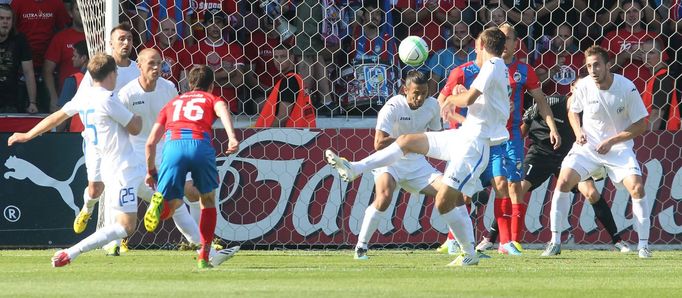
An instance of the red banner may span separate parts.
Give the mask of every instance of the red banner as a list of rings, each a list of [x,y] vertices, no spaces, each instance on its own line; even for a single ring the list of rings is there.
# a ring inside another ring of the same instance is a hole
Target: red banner
[[[218,218],[216,235],[228,241],[273,245],[350,245],[356,242],[365,209],[373,199],[373,175],[366,174],[349,184],[341,181],[335,171],[323,161],[323,150],[333,148],[350,160],[358,160],[373,152],[373,129],[308,130],[271,129],[267,130],[243,130],[239,132],[242,141],[239,153],[230,156],[220,155],[217,160],[222,182],[218,199],[223,213]],[[679,211],[682,198],[682,158],[680,154],[682,135],[665,132],[655,132],[636,139],[636,152],[644,173],[645,187],[652,209],[651,243],[660,244],[682,244],[682,216]],[[446,227],[433,207],[433,198],[395,192],[397,198],[389,208],[390,219],[382,223],[371,242],[377,244],[433,244],[443,240]],[[552,183],[545,184],[533,193],[528,202],[529,207],[525,220],[527,231],[522,242],[539,243],[549,241],[549,213]],[[608,234],[595,223],[594,212],[582,196],[577,196],[573,203],[572,214],[566,227],[579,244],[611,243]],[[636,236],[632,229],[632,216],[630,211],[629,196],[624,189],[619,189],[609,182],[598,184],[610,206],[617,225],[625,241],[636,242]],[[480,210],[476,219],[479,232],[489,225],[491,211]],[[220,151],[227,138],[219,132],[214,145]],[[442,170],[444,162],[437,165]]]

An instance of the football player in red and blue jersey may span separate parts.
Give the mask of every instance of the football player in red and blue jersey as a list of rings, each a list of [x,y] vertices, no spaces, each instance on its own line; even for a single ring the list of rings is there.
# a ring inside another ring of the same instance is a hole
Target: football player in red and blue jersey
[[[145,227],[150,232],[154,231],[161,220],[169,218],[175,209],[181,205],[186,175],[191,172],[194,185],[201,194],[201,212],[199,226],[201,238],[201,248],[199,252],[198,268],[210,268],[209,253],[215,230],[217,214],[215,204],[215,190],[219,185],[215,151],[212,145],[212,125],[216,118],[220,118],[229,138],[228,148],[226,154],[235,153],[238,149],[239,144],[233,128],[232,120],[225,101],[211,94],[214,80],[214,73],[207,65],[196,66],[190,71],[188,80],[191,91],[178,96],[170,101],[161,111],[147,141],[146,148],[147,176],[145,182],[157,190],[145,214]],[[164,135],[166,140],[162,153],[162,160],[157,173],[155,165],[156,145]]]

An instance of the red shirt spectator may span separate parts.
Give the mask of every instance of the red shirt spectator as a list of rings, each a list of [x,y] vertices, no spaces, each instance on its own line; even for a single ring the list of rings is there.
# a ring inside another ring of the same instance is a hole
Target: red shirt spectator
[[[273,50],[276,46],[280,45],[279,36],[272,38],[262,31],[259,30],[251,33],[251,41],[245,45],[244,50],[246,58],[252,66],[254,72],[257,76],[258,81],[262,86],[273,87],[276,76],[281,75],[273,60]],[[293,40],[293,37],[289,39]]]
[[[26,35],[32,50],[34,67],[38,68],[42,66],[45,54],[49,44],[56,31],[65,28],[72,21],[62,0],[44,0],[40,1],[20,0],[11,2],[11,6],[15,14],[16,29]]]
[[[631,49],[637,49],[644,41],[654,39],[658,36],[655,33],[646,31],[632,32],[626,29],[616,29],[616,30],[609,32],[601,42],[601,46],[609,51],[611,59],[615,59],[618,54],[631,51]],[[619,66],[617,62],[615,66],[620,68],[624,76],[632,81],[638,89],[640,93],[644,91],[646,80],[651,77],[651,73],[649,70],[642,66],[642,62],[633,56],[631,61]]]
[[[187,49],[189,61],[183,61],[183,66],[186,70],[190,69],[193,65],[206,65],[217,72],[222,66],[227,69],[231,69],[236,66],[244,64],[242,48],[236,43],[228,43],[222,40],[212,44],[208,39],[204,39],[197,44]],[[213,94],[222,98],[227,101],[229,107],[232,112],[237,112],[236,88],[222,85],[217,83],[213,90]]]
[[[45,54],[45,60],[49,60],[54,62],[58,65],[59,81],[57,90],[60,90],[65,79],[69,76],[80,71],[80,69],[74,67],[72,62],[73,50],[73,45],[80,41],[85,40],[85,33],[72,28],[68,28],[56,34],[50,43]]]

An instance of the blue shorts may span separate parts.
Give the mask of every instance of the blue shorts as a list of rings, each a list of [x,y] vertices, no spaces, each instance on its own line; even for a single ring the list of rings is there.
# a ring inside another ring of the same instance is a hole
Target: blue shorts
[[[505,161],[506,176],[509,182],[520,182],[524,177],[523,165],[524,155],[524,142],[523,138],[517,138],[511,139],[506,142],[506,155],[507,159]]]
[[[166,142],[163,149],[161,162],[158,172],[158,183],[157,190],[163,195],[164,199],[170,200],[175,199],[182,199],[184,192],[184,187],[187,173],[190,172],[195,186],[201,194],[208,193],[214,190],[218,187],[218,173],[216,165],[216,158],[215,151],[210,142],[206,140],[182,139],[178,140],[171,140]]]
[[[491,180],[495,177],[504,177],[511,182],[520,182],[523,178],[523,158],[524,148],[523,139],[517,139],[509,140],[499,145],[492,146],[490,152],[490,162],[480,178],[482,186],[486,187],[491,185]]]
[[[506,173],[505,169],[504,164],[506,157],[506,142],[501,144],[490,147],[490,153],[489,162],[486,168],[483,172],[480,177],[481,183],[483,187],[487,187],[491,185],[491,180],[495,177],[503,176],[506,177]]]

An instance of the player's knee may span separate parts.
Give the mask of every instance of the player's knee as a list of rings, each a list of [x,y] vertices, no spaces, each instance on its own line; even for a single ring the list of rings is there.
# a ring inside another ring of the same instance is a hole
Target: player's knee
[[[561,177],[557,178],[556,187],[556,189],[557,189],[562,192],[570,192],[574,186],[573,184],[572,186],[568,178]]]
[[[589,190],[585,195],[587,199],[590,204],[594,204],[598,202],[600,198],[600,194],[595,190]]]
[[[636,183],[632,188],[630,192],[631,197],[636,199],[640,199],[644,197],[645,195],[645,193],[644,188],[642,183]]]
[[[213,192],[209,192],[211,193],[201,194],[200,199],[201,204],[203,208],[215,208],[215,193]]]
[[[196,202],[200,200],[201,195],[196,187],[194,185],[192,180],[186,182],[184,189],[185,193],[185,197],[191,202]]]
[[[377,193],[375,200],[373,204],[375,208],[379,211],[384,211],[387,209],[391,202],[391,197],[392,193],[389,193],[387,190],[380,193]]]

